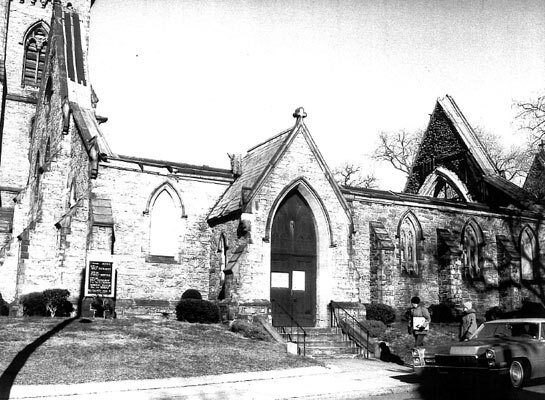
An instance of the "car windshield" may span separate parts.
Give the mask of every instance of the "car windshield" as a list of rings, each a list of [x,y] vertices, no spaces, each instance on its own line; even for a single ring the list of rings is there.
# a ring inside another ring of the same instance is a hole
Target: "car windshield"
[[[496,322],[494,323],[485,323],[475,334],[472,339],[480,338],[478,339],[497,337],[514,337],[537,338],[539,333],[539,326],[537,323],[521,322],[512,322],[500,323]]]

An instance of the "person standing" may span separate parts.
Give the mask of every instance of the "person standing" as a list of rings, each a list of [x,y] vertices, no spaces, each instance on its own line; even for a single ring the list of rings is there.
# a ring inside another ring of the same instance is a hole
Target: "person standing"
[[[468,341],[477,329],[476,312],[472,307],[472,303],[469,301],[463,303],[463,314],[462,319],[460,324],[459,341]]]
[[[411,305],[409,323],[409,332],[412,333],[415,339],[415,347],[423,346],[425,336],[429,330],[429,326],[431,319],[429,312],[426,307],[422,305],[419,297],[416,296],[411,299]]]

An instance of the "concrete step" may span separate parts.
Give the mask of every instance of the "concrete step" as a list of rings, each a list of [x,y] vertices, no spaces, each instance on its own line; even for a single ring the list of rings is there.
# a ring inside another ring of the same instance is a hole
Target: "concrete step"
[[[358,349],[354,347],[333,347],[311,348],[306,347],[306,355],[314,357],[324,357],[347,356],[353,356],[359,354]]]
[[[307,339],[306,343],[306,347],[309,348],[323,348],[336,347],[340,348],[345,347],[352,347],[352,343],[349,341],[340,340],[322,341],[308,341]]]

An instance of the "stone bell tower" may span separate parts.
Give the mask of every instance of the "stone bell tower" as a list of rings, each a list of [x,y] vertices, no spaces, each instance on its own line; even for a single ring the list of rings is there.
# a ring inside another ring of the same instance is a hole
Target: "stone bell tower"
[[[88,31],[91,0],[74,0],[70,2],[57,0],[0,0],[0,79],[1,96],[0,115],[0,208],[12,207],[12,200],[26,184],[29,171],[29,147],[33,133],[35,112],[40,105],[38,100],[47,56],[50,45],[49,41],[53,4],[61,2],[64,7],[74,8],[85,21],[84,25],[87,29],[82,34],[84,43],[88,43]]]

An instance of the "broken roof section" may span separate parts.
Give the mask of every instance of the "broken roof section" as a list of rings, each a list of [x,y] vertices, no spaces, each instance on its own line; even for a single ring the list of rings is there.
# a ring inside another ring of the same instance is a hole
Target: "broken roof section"
[[[405,192],[427,196],[438,197],[444,194],[462,192],[463,196],[452,196],[452,201],[465,201],[469,198],[479,202],[497,206],[506,206],[513,205],[524,208],[531,207],[531,196],[526,191],[504,178],[477,135],[452,97],[447,95],[438,99],[433,113],[421,143],[405,188]],[[442,168],[446,169],[456,175],[457,179],[437,179],[433,187],[427,187],[425,183]],[[448,185],[453,186],[449,193]],[[455,184],[462,181],[463,185]]]
[[[252,201],[264,182],[290,146],[296,136],[300,134],[304,136],[313,154],[325,173],[326,178],[329,182],[346,213],[351,218],[350,212],[347,203],[316,145],[303,121],[307,115],[302,107],[297,109],[293,115],[297,122],[293,127],[248,150],[247,154],[242,158],[242,173],[226,191],[209,214],[209,222],[245,212],[247,207]]]

